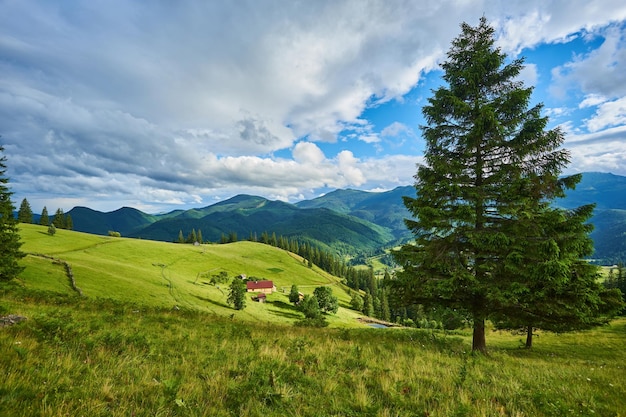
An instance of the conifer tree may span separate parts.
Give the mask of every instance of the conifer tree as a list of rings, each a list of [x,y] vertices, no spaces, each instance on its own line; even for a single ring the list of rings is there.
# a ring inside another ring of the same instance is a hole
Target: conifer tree
[[[52,222],[58,230],[59,229],[65,229],[66,227],[65,216],[63,210],[60,208],[58,208],[53,218]]]
[[[0,158],[0,281],[9,281],[17,277],[24,268],[17,262],[26,255],[20,251],[21,244],[17,226],[17,220],[14,216],[14,206],[11,200],[12,193],[8,187],[9,179],[5,176],[6,170],[6,158],[3,154]],[[0,153],[4,153],[4,147],[0,145]]]
[[[33,220],[33,215],[32,210],[29,203],[26,198],[24,198],[21,203],[20,207],[18,211],[18,219],[17,217],[18,222],[30,224]]]
[[[436,89],[423,110],[427,124],[421,127],[426,143],[425,164],[418,167],[416,178],[417,198],[405,198],[405,205],[414,217],[405,221],[416,237],[415,244],[405,245],[394,256],[402,268],[394,282],[396,293],[405,303],[449,307],[467,312],[473,321],[473,350],[486,352],[485,321],[492,316],[512,318],[516,316],[520,292],[525,296],[528,288],[547,285],[550,280],[563,280],[565,288],[582,273],[586,276],[578,290],[597,291],[588,278],[594,272],[585,269],[578,257],[585,252],[563,245],[560,249],[551,234],[557,230],[547,230],[533,235],[521,232],[527,228],[535,230],[547,227],[542,216],[548,216],[547,206],[555,197],[564,197],[566,189],[573,187],[580,178],[558,179],[561,171],[569,161],[569,153],[561,147],[563,135],[559,129],[546,130],[548,118],[541,115],[542,104],[529,107],[532,88],[525,88],[517,78],[523,67],[523,59],[506,60],[506,56],[495,45],[494,30],[483,16],[477,27],[462,23],[462,32],[453,42],[442,67],[446,84]],[[531,257],[546,268],[542,273],[527,272],[517,265],[519,248],[537,248]],[[559,224],[561,235],[575,234],[580,244],[589,232],[580,226],[586,216],[575,216]],[[549,298],[528,302],[538,307],[534,311],[542,316],[551,308]],[[557,260],[551,252],[559,249],[568,251],[564,260]],[[543,240],[540,246],[532,246],[538,236]]]
[[[44,206],[40,217],[40,225],[47,226],[50,224],[49,215],[46,206]]]
[[[73,230],[73,221],[70,214],[68,213],[69,214],[65,215],[65,228],[68,230]]]

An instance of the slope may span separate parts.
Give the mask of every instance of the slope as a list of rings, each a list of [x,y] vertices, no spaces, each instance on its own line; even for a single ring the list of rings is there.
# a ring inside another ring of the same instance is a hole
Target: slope
[[[42,256],[46,255],[68,263],[71,267],[76,283],[86,297],[111,299],[140,306],[173,307],[230,315],[236,312],[226,302],[228,290],[226,285],[213,285],[209,283],[211,275],[224,271],[231,277],[241,274],[256,278],[273,280],[279,292],[269,295],[267,304],[260,304],[247,299],[247,309],[236,313],[238,317],[250,321],[265,321],[290,323],[302,317],[288,302],[289,287],[295,283],[303,293],[312,293],[316,286],[331,285],[342,306],[338,315],[329,317],[331,325],[357,325],[354,319],[358,314],[347,309],[350,298],[338,279],[315,267],[310,268],[296,255],[261,243],[241,242],[225,245],[181,245],[163,242],[100,236],[59,229],[54,236],[47,235],[45,227],[34,225],[19,225],[23,243],[22,250],[30,254],[24,261],[26,268],[20,278],[28,288],[72,292],[62,265]]]

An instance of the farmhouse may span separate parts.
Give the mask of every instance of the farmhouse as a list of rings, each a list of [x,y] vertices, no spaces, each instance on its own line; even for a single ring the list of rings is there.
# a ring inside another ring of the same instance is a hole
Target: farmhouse
[[[270,294],[277,290],[272,281],[263,280],[265,281],[248,281],[246,284],[247,288],[247,292],[257,292],[261,293]]]

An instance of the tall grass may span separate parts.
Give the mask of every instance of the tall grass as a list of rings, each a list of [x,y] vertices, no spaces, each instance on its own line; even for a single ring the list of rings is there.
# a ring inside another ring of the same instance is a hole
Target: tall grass
[[[178,416],[543,416],[583,415],[620,416],[626,406],[625,358],[626,320],[619,321],[597,330],[565,335],[542,334],[534,350],[520,349],[518,337],[505,333],[491,333],[492,353],[486,357],[471,355],[468,334],[450,335],[435,331],[399,329],[307,329],[277,324],[255,324],[209,313],[142,306],[109,300],[92,300],[66,294],[31,291],[14,285],[3,289],[3,308],[30,317],[24,323],[0,329],[0,414],[4,416],[55,416],[70,415],[111,416],[145,415]]]

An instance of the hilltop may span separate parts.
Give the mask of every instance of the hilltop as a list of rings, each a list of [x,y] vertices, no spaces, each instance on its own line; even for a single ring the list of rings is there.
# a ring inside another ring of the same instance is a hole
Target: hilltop
[[[303,316],[287,301],[291,284],[296,284],[303,293],[312,293],[316,286],[331,286],[340,303],[340,310],[336,316],[329,316],[331,325],[360,326],[356,320],[359,314],[346,308],[350,298],[338,279],[314,266],[310,268],[298,255],[267,245],[245,241],[221,245],[208,244],[196,246],[127,238],[115,238],[59,229],[54,236],[48,235],[44,226],[22,224],[19,229],[24,243],[22,250],[30,255],[23,260],[26,269],[19,278],[26,288],[68,294],[73,293],[62,262],[67,262],[71,267],[76,286],[90,299],[103,298],[143,306],[165,308],[178,308],[227,316],[234,315],[243,320],[283,323],[292,323]],[[231,278],[244,273],[249,278],[273,280],[279,292],[269,295],[265,305],[248,300],[246,310],[236,312],[226,302],[228,290],[226,286],[210,284],[211,277],[223,271]]]

